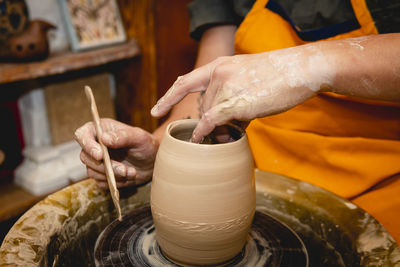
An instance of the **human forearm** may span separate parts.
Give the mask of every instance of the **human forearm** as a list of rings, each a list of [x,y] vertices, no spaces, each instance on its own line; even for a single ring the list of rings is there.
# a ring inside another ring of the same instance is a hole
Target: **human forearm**
[[[333,79],[331,84],[327,86],[322,85],[322,90],[330,91],[341,94],[358,97],[381,100],[396,101],[400,101],[400,34],[390,34],[378,35],[327,42],[321,45],[321,49],[326,58],[326,64],[330,64],[331,68],[323,68],[327,71],[330,71]]]
[[[165,113],[184,96],[189,93],[204,91],[205,93],[202,99],[202,117],[193,134],[193,141],[198,142],[215,127],[234,119],[244,121],[248,121],[253,119],[283,112],[307,100],[319,92],[328,91],[359,97],[396,101],[400,101],[400,89],[399,34],[381,35],[343,40],[313,43],[296,47],[257,54],[221,58],[193,71],[182,78],[179,84],[167,93],[152,110],[153,116],[160,116]]]

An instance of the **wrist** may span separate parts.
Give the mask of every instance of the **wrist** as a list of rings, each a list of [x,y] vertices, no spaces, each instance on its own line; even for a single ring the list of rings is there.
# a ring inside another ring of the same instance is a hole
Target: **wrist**
[[[335,62],[336,60],[332,58],[327,50],[322,43],[317,43],[306,46],[305,45],[305,49],[308,50],[307,56],[306,65],[306,70],[309,74],[310,79],[308,85],[309,89],[316,93],[321,92],[333,92],[334,79],[337,74],[337,66]]]
[[[333,83],[333,79],[335,75],[334,66],[332,66],[330,60],[319,43],[310,44],[264,53],[267,55],[267,59],[275,69],[279,76],[283,78],[288,87],[308,90],[312,93],[316,93],[324,91],[331,91]]]

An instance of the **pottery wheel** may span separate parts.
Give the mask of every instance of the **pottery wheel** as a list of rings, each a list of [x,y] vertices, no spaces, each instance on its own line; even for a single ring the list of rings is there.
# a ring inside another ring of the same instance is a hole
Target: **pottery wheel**
[[[155,239],[155,230],[151,214],[150,207],[148,206],[135,210],[124,217],[122,222],[116,220],[106,227],[100,235],[97,240],[95,248],[95,260],[96,266],[178,266],[164,256]],[[296,233],[287,226],[269,215],[260,211],[256,211],[248,241],[245,247],[236,257],[221,266],[294,266],[299,267],[304,266],[308,266],[308,258],[307,251],[303,243]]]

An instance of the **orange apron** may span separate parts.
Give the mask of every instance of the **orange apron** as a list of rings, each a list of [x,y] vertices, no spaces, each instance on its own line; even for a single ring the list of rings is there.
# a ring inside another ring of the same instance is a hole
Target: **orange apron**
[[[253,120],[247,129],[250,145],[254,155],[256,166],[260,169],[277,173],[312,183],[351,200],[359,206],[367,211],[383,224],[400,245],[400,105],[396,103],[362,100],[325,92],[284,113],[264,118]],[[261,0],[256,2],[237,31],[235,48],[238,53],[258,53],[305,44],[288,21],[266,7],[268,0]],[[378,33],[364,0],[352,0],[353,11],[360,27],[356,29],[324,39],[329,40],[360,36]]]

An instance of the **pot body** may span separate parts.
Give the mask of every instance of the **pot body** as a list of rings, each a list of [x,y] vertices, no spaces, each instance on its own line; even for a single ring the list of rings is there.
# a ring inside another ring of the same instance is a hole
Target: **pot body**
[[[156,239],[164,254],[177,263],[188,265],[212,265],[226,261],[238,254],[245,245],[255,210],[255,190],[253,160],[246,135],[241,136],[239,140],[230,143],[209,145],[192,143],[182,140],[188,140],[198,120],[182,120],[171,123],[168,127],[162,141],[156,158],[151,189],[151,208],[156,231]]]

